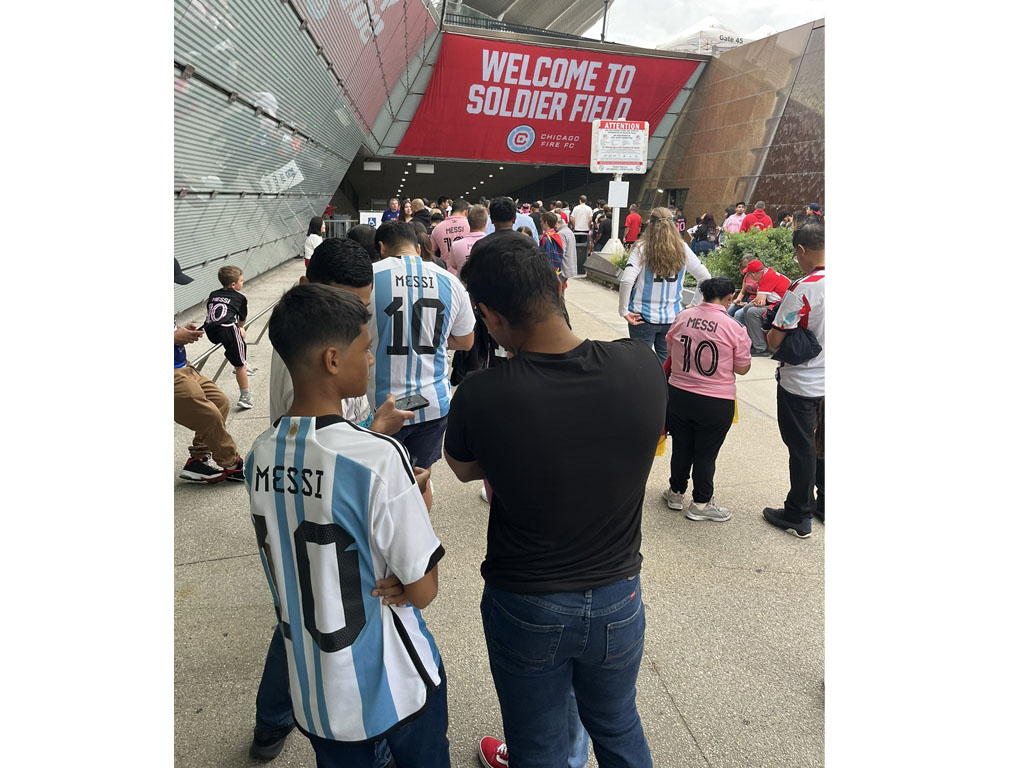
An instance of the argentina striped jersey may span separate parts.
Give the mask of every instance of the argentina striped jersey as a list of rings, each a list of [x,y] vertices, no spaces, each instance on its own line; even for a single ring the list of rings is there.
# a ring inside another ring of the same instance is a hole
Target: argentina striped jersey
[[[285,640],[291,697],[296,721],[304,731],[335,741],[361,741],[375,737],[423,711],[429,696],[440,683],[438,650],[418,610],[411,606],[387,606],[371,594],[377,580],[393,574],[406,584],[419,581],[445,553],[433,530],[404,447],[392,439],[354,426],[337,416],[315,418],[285,417],[258,437],[245,461],[246,482],[260,554]]]
[[[654,324],[671,324],[682,309],[685,274],[689,271],[699,281],[710,278],[711,274],[689,247],[683,242],[685,257],[683,269],[675,276],[663,277],[654,275],[643,260],[643,251],[645,244],[641,242],[633,248],[621,277],[622,290],[620,294],[620,314],[624,315],[626,311],[626,302],[628,298],[628,311],[640,314],[646,322]],[[700,303],[699,291],[694,297],[694,303]]]
[[[371,298],[371,343],[375,364],[371,367],[367,396],[374,409],[381,406],[390,392],[399,398],[416,393],[426,398],[430,403],[406,423],[415,424],[438,419],[448,414],[451,391],[446,372],[449,335],[463,336],[473,332],[475,320],[468,294],[460,281],[445,269],[418,257],[407,255],[387,258],[374,263],[374,277]]]

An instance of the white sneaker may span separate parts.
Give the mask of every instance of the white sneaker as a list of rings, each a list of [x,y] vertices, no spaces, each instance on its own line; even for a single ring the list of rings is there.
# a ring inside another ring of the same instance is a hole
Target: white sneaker
[[[238,399],[237,407],[241,409],[251,409],[255,406],[252,399],[251,394],[247,396],[240,396],[239,401]]]
[[[684,510],[684,493],[679,493],[672,491],[670,487],[663,492],[662,497],[670,509],[680,511]]]
[[[717,506],[713,499],[707,503],[703,509],[698,508],[692,501],[686,512],[686,518],[697,521],[705,520],[717,522],[723,522],[731,519],[731,514],[727,508]]]
[[[250,367],[247,363],[246,365],[246,369],[247,375],[254,375],[258,370],[258,368],[256,368]]]
[[[486,502],[488,502],[487,494],[486,490],[486,486],[482,484],[481,486],[480,493],[481,498]]]

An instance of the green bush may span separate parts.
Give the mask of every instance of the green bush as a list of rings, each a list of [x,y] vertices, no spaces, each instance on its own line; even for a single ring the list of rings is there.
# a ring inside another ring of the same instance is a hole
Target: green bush
[[[605,254],[599,254],[605,257],[620,270],[624,270],[628,260],[628,252],[624,249],[619,249],[611,255]]]
[[[724,247],[704,254],[701,258],[712,276],[724,275],[730,277],[738,288],[742,284],[741,259],[744,253],[750,253],[767,267],[793,280],[805,275],[794,258],[792,242],[792,234],[790,230],[773,228],[766,230],[753,229],[745,233],[727,234]]]

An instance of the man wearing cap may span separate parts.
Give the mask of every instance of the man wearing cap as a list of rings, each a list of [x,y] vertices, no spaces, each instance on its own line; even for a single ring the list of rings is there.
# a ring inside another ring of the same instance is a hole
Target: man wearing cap
[[[823,215],[821,211],[820,206],[816,203],[810,203],[805,210],[806,215],[810,218],[811,216],[815,216],[819,217],[819,220],[823,220]]]
[[[761,261],[756,259],[749,262],[742,273],[756,279],[758,284],[756,296],[745,308],[742,321],[746,328],[751,341],[751,355],[758,357],[770,357],[771,353],[768,347],[765,333],[762,327],[762,318],[769,309],[780,301],[790,284],[790,279],[769,268],[765,268]]]
[[[204,377],[188,363],[185,346],[202,338],[205,332],[191,323],[182,328],[174,328],[174,421],[196,433],[189,450],[190,457],[178,476],[184,479],[199,482],[215,483],[223,480],[244,481],[243,461],[233,440],[226,430],[225,420],[230,408],[229,399],[214,383]],[[176,258],[174,284],[183,285],[191,283],[194,279],[184,274]]]
[[[765,204],[762,200],[755,203],[755,210],[751,213],[745,216],[740,227],[740,232],[746,232],[755,227],[758,229],[769,229],[773,228],[773,223],[771,219],[764,211]]]

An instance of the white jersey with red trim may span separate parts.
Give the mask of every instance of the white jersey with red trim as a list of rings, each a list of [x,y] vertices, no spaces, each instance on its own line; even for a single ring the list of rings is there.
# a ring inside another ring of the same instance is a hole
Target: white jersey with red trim
[[[803,397],[823,397],[825,392],[825,351],[824,314],[825,271],[823,266],[806,277],[791,284],[780,304],[772,327],[780,330],[790,330],[798,327],[805,328],[814,334],[822,350],[816,357],[798,365],[779,363],[779,383],[787,392]]]

